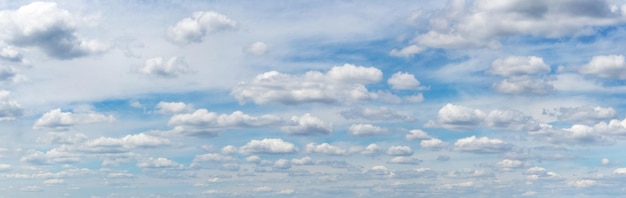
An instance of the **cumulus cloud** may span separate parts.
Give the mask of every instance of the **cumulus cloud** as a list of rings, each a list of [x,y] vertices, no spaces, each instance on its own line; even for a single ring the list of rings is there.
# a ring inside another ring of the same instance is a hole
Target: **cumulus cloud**
[[[324,121],[307,113],[300,117],[294,116],[291,119],[291,125],[281,127],[281,129],[291,135],[311,136],[314,135],[327,135],[333,133],[333,127],[332,123]]]
[[[261,140],[252,140],[250,141],[239,149],[241,153],[248,154],[291,154],[299,152],[294,144],[285,141],[281,139],[266,138]]]
[[[455,105],[449,103],[444,106],[438,111],[438,121],[430,121],[425,125],[428,127],[439,127],[451,129],[462,129],[471,128],[475,127],[479,125],[483,122],[486,115],[482,111],[459,105]]]
[[[512,56],[502,59],[498,59],[493,61],[491,67],[488,71],[489,73],[505,77],[513,76],[526,75],[544,74],[550,72],[550,66],[545,63],[541,57],[531,56],[524,57],[520,56]]]
[[[2,47],[4,48],[0,49],[0,60],[2,60],[15,63],[27,63],[27,62],[23,57],[22,53],[16,49],[12,47]]]
[[[471,136],[464,138],[458,139],[454,144],[455,150],[463,152],[480,153],[502,153],[513,149],[513,145],[505,142],[499,139],[492,139],[485,137],[476,138],[476,136]]]
[[[150,135],[143,133],[137,134],[132,134],[119,138],[105,137],[101,137],[96,139],[90,140],[86,142],[78,148],[85,151],[92,152],[106,152],[112,150],[117,151],[124,150],[128,150],[134,148],[152,148],[169,145],[171,140],[160,137]]]
[[[444,148],[447,147],[448,143],[442,141],[442,140],[435,138],[430,139],[422,140],[419,145],[423,148],[431,150],[439,150]]]
[[[550,110],[544,109],[543,112],[544,115],[548,115],[556,117],[560,121],[565,121],[575,123],[589,124],[596,123],[600,121],[612,119],[617,117],[617,111],[611,107],[607,107],[595,106],[596,107],[588,106],[580,106],[578,107],[561,107],[557,109]]]
[[[573,125],[569,128],[563,128],[561,129],[553,127],[552,125],[542,124],[541,129],[535,132],[529,132],[529,134],[539,139],[556,144],[581,145],[607,145],[615,143],[604,136],[599,132],[592,127],[584,125],[577,124]]]
[[[192,113],[180,114],[176,114],[171,117],[168,123],[169,126],[174,126],[174,131],[187,135],[198,136],[206,136],[210,137],[215,136],[222,130],[232,128],[261,127],[275,126],[282,123],[282,119],[276,116],[268,115],[264,115],[257,117],[248,115],[240,111],[236,111],[230,114],[218,114],[214,112],[210,112],[205,109],[199,109]]]
[[[245,52],[249,54],[259,56],[267,54],[269,50],[268,45],[263,42],[254,42],[249,46],[244,49]]]
[[[168,59],[161,57],[153,57],[155,58],[150,58],[146,60],[144,65],[143,65],[136,69],[139,73],[161,77],[170,78],[176,77],[179,75],[189,73],[190,71],[188,63],[181,57],[172,57]]]
[[[234,157],[226,156],[216,153],[206,153],[208,154],[196,155],[193,160],[190,166],[191,167],[196,167],[200,166],[204,163],[222,163],[235,162],[236,160]]]
[[[594,56],[588,64],[582,66],[578,71],[583,74],[590,75],[602,78],[624,80],[626,80],[626,63],[624,55],[601,55],[597,56]]]
[[[580,180],[576,180],[568,182],[568,185],[573,186],[577,188],[585,188],[593,186],[597,184],[597,181],[595,180],[586,179],[582,179]]]
[[[312,143],[308,143],[310,144],[307,144],[304,150],[308,153],[314,153],[330,155],[348,155],[349,151],[345,149],[343,149],[337,146],[331,145],[327,143],[318,144]]]
[[[173,161],[166,158],[149,158],[141,160],[137,163],[137,167],[141,168],[162,169],[181,169],[184,167],[183,165]]]
[[[415,157],[399,156],[397,156],[387,161],[387,163],[392,164],[408,164],[417,165],[421,163],[423,161]]]
[[[392,89],[401,90],[411,90],[422,89],[422,87],[420,87],[420,83],[416,78],[415,80],[415,75],[404,72],[397,72],[390,77],[387,82],[390,85]]]
[[[297,159],[292,159],[291,162],[291,164],[296,165],[312,165],[314,164],[311,158],[309,157],[305,157]]]
[[[543,62],[543,58],[534,56],[511,56],[506,58],[493,60],[491,67],[487,71],[487,73],[503,77],[504,79],[493,84],[493,88],[498,92],[506,94],[530,94],[541,95],[550,93],[555,89],[551,83],[551,79],[544,76],[551,71],[550,66]]]
[[[14,120],[17,117],[19,117],[23,115],[23,109],[20,104],[15,101],[11,98],[11,92],[4,90],[0,90],[0,121],[10,120]]]
[[[526,76],[517,76],[515,77],[511,77],[503,80],[499,82],[493,84],[493,88],[498,92],[508,94],[528,94],[543,95],[551,93],[555,89],[548,79],[539,79]]]
[[[405,136],[406,139],[409,140],[423,140],[429,139],[433,138],[431,137],[425,132],[419,129],[413,129],[415,130],[410,130]]]
[[[350,135],[360,137],[372,136],[388,134],[389,130],[378,126],[375,126],[371,124],[354,124],[349,127],[348,131]]]
[[[95,123],[104,122],[111,122],[116,119],[111,115],[107,115],[96,113],[80,113],[64,112],[59,109],[53,109],[48,112],[44,113],[34,124],[33,129],[42,129],[58,131],[63,131],[68,130],[75,125]]]
[[[156,106],[157,112],[164,114],[170,114],[183,113],[189,111],[193,109],[193,106],[182,102],[168,102],[160,101]]]
[[[540,123],[529,116],[524,115],[522,112],[511,110],[492,110],[488,115],[485,120],[487,126],[498,129],[504,129],[520,131],[525,131],[529,130],[533,131],[539,129],[539,125]]]
[[[399,50],[397,49],[392,49],[389,53],[389,55],[397,57],[409,58],[417,54],[418,54],[425,50],[424,49],[423,47],[420,47],[416,45],[409,45]]]
[[[525,165],[525,163],[519,160],[518,160],[505,159],[500,161],[495,164],[495,167],[501,169],[505,171],[510,171],[514,169],[516,169],[523,168]]]
[[[202,12],[194,12],[192,17],[185,18],[180,21],[175,25],[168,28],[166,34],[168,38],[174,42],[181,44],[197,43],[201,42],[207,34],[212,33],[236,29],[237,23],[233,20],[222,14],[215,12],[207,11]]]
[[[340,112],[341,116],[347,119],[364,119],[374,121],[398,120],[409,121],[414,121],[415,119],[414,117],[406,114],[397,112],[386,107],[373,108],[365,107],[366,108],[360,107],[353,107],[353,108]]]
[[[328,104],[333,103],[353,101],[368,100],[380,98],[384,99],[385,94],[369,92],[364,85],[374,83],[381,81],[382,73],[378,68],[357,66],[349,64],[341,66],[336,66],[330,69],[327,73],[323,73],[316,71],[310,71],[302,75],[294,75],[284,74],[276,71],[272,71],[257,75],[252,81],[240,83],[232,89],[231,94],[241,103],[252,101],[257,104],[274,103],[288,104],[292,105],[306,103],[324,103]]]
[[[382,148],[376,144],[370,144],[360,152],[365,155],[377,155],[383,153],[383,148]]]
[[[107,51],[110,47],[109,45],[99,41],[81,39],[76,30],[80,21],[76,16],[71,15],[69,11],[58,8],[56,3],[52,2],[35,2],[22,6],[16,10],[6,10],[0,11],[0,26],[4,30],[0,32],[0,38],[5,42],[16,46],[27,47],[36,47],[42,50],[49,56],[60,59],[69,59],[94,54],[98,54]]]
[[[386,154],[392,156],[409,156],[413,155],[413,150],[408,146],[392,146],[387,149]]]

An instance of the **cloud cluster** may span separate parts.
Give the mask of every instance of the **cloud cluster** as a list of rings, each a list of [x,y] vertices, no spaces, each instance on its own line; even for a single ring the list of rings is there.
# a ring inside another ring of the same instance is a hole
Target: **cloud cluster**
[[[515,131],[538,130],[540,123],[531,117],[524,114],[518,111],[512,110],[504,110],[496,109],[491,111],[487,114],[478,109],[473,109],[465,106],[450,104],[445,104],[438,112],[438,120],[434,121],[432,120],[426,123],[426,127],[436,127],[457,130],[474,128],[481,126],[485,126],[496,129],[510,130]]]
[[[544,63],[542,57],[530,56],[525,57],[517,56],[511,56],[506,58],[494,60],[490,68],[487,72],[491,74],[503,77],[504,79],[499,82],[493,84],[493,88],[498,92],[508,94],[549,94],[554,88],[547,78],[543,77],[543,76],[551,71],[551,67]]]

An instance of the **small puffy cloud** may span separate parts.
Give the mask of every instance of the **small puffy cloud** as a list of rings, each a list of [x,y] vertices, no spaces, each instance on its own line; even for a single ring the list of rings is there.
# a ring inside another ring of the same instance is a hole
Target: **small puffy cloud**
[[[414,130],[410,130],[405,136],[406,139],[409,140],[423,140],[429,139],[433,138],[431,137],[425,132],[419,129],[412,129]]]
[[[493,87],[497,92],[507,94],[526,94],[543,95],[551,93],[554,89],[554,86],[546,79],[540,79],[527,76],[519,76],[515,77],[511,77],[503,80],[499,82],[493,84]]]
[[[245,52],[249,54],[259,56],[267,54],[269,50],[268,45],[263,42],[254,42],[249,46],[244,49]]]
[[[220,150],[222,154],[228,155],[237,153],[238,152],[238,148],[234,146],[230,145],[226,145],[228,146],[225,146]]]
[[[376,155],[380,154],[384,151],[383,148],[382,148],[376,144],[369,144],[361,153],[365,155]]]
[[[386,154],[392,156],[409,156],[413,155],[413,151],[410,147],[406,146],[392,146],[387,149]]]
[[[539,130],[539,122],[533,119],[532,117],[524,115],[522,112],[511,110],[492,110],[488,115],[485,120],[487,126],[498,129],[504,129],[520,131],[531,130]]]
[[[157,112],[164,114],[173,114],[186,112],[191,110],[194,107],[192,105],[186,104],[182,102],[168,102],[160,101],[156,106]]]
[[[44,180],[43,183],[43,184],[50,185],[58,185],[63,184],[66,182],[62,179],[46,179],[48,180]]]
[[[568,182],[568,185],[573,186],[577,188],[584,188],[593,186],[597,184],[597,182],[596,180],[584,179],[580,179],[582,180],[577,180]]]
[[[364,119],[374,121],[400,120],[407,121],[414,121],[415,119],[414,117],[409,115],[397,112],[386,107],[373,108],[365,107],[366,108],[360,107],[353,107],[353,108],[340,112],[341,116],[347,119]]]
[[[210,33],[218,32],[235,29],[237,27],[237,23],[231,19],[226,16],[216,12],[207,11],[203,12],[194,12],[192,17],[185,18],[180,21],[175,25],[168,28],[166,34],[168,38],[174,42],[181,44],[196,43],[202,42],[205,36]]]
[[[36,47],[42,50],[49,56],[60,59],[69,59],[94,54],[98,54],[106,51],[111,48],[109,45],[95,40],[87,40],[80,38],[76,30],[80,20],[78,17],[72,15],[66,10],[58,8],[56,3],[52,2],[34,2],[27,5],[22,6],[16,10],[6,10],[0,11],[0,25],[3,29],[0,34],[0,38],[5,42],[16,46],[25,47]]]
[[[279,159],[274,163],[273,168],[280,169],[289,169],[291,168],[291,164],[289,160],[283,159]]]
[[[609,145],[615,142],[601,135],[603,134],[599,132],[601,130],[596,130],[592,127],[584,125],[577,124],[573,125],[569,128],[558,129],[550,125],[545,124],[541,126],[541,129],[535,132],[529,132],[529,135],[533,136],[541,140],[556,144],[579,145]]]
[[[513,145],[505,142],[499,139],[492,139],[485,137],[476,138],[476,136],[470,136],[472,137],[462,138],[457,140],[454,144],[455,150],[463,152],[480,153],[502,153],[513,149]]]
[[[319,135],[330,135],[333,131],[333,124],[329,122],[324,121],[307,113],[300,117],[294,116],[291,118],[291,122],[289,125],[281,127],[281,130],[286,132],[290,135],[308,136]]]
[[[391,87],[392,89],[401,90],[413,90],[420,89],[423,87],[420,87],[420,82],[416,79],[415,79],[415,75],[404,72],[397,72],[390,77],[387,82]]]
[[[3,60],[11,62],[25,62],[27,61],[23,59],[23,55],[17,50],[15,48],[9,47],[5,47],[1,49],[0,50],[0,60]]]
[[[8,171],[12,169],[12,165],[8,164],[0,164],[0,172],[3,172]]]
[[[375,126],[371,124],[354,124],[349,127],[348,131],[350,135],[360,137],[373,136],[387,134],[389,131],[387,129],[377,126]]]
[[[302,157],[304,158],[297,159],[293,159],[291,160],[291,164],[296,165],[312,165],[314,164],[311,158],[309,157]]]
[[[183,134],[195,136],[206,136],[210,137],[215,136],[222,130],[232,128],[261,127],[275,126],[283,122],[282,119],[276,116],[268,115],[258,116],[260,117],[251,116],[240,111],[236,111],[229,115],[227,114],[219,114],[203,109],[199,109],[192,113],[180,114],[173,115],[168,122],[168,125],[173,126],[175,131]]]
[[[594,56],[588,64],[582,66],[578,71],[583,74],[590,75],[602,78],[624,80],[626,80],[626,63],[624,55],[602,55],[598,56]]]
[[[183,165],[173,161],[166,158],[148,158],[138,161],[137,166],[137,167],[141,168],[162,169],[181,169],[184,167]]]
[[[37,142],[45,143],[50,144],[76,144],[84,142],[88,139],[87,136],[81,133],[73,134],[69,134],[62,132],[54,132],[52,133],[48,133],[45,135],[37,138]]]
[[[392,49],[389,53],[389,55],[397,57],[409,58],[416,54],[420,53],[425,50],[423,49],[425,48],[415,45],[409,45],[399,50],[396,49]]]
[[[379,98],[384,99],[383,94],[369,92],[364,85],[374,83],[381,81],[382,73],[378,68],[357,66],[349,64],[341,66],[336,66],[330,69],[327,73],[323,73],[316,71],[310,71],[302,75],[293,75],[285,74],[275,71],[266,72],[258,75],[250,82],[241,82],[231,90],[231,94],[241,103],[252,101],[257,104],[274,103],[278,103],[292,105],[306,103],[334,103],[352,101],[369,100]]]
[[[190,71],[189,66],[183,58],[179,57],[172,57],[168,59],[164,59],[163,57],[153,57],[155,58],[150,58],[146,60],[144,65],[143,65],[136,69],[139,73],[161,77],[171,78],[176,77],[181,74],[189,73]]]
[[[280,139],[265,138],[261,140],[252,140],[250,141],[239,149],[240,152],[246,154],[290,154],[297,153],[298,151],[297,147],[293,144]]]
[[[138,134],[131,134],[120,138],[102,137],[85,142],[83,149],[86,149],[86,151],[96,152],[100,150],[115,150],[115,148],[118,148],[126,150],[139,147],[142,148],[151,148],[163,146],[170,144],[170,140],[160,137],[144,134],[146,133],[140,133]]]
[[[557,109],[551,110],[544,110],[543,114],[552,116],[556,117],[559,121],[566,121],[574,123],[578,123],[589,124],[596,123],[600,121],[612,119],[617,117],[617,113],[616,110],[610,107],[606,107],[594,106],[596,107],[588,106],[582,106],[578,107],[561,107]]]
[[[401,156],[397,156],[387,161],[387,163],[394,164],[409,164],[416,165],[421,163],[423,161],[419,159],[414,157]]]
[[[608,122],[601,122],[593,126],[594,131],[605,135],[608,135],[621,138],[625,138],[626,136],[626,119],[622,120],[613,119]]]
[[[626,175],[626,168],[616,168],[618,169],[614,169],[612,173],[616,175]]]
[[[0,90],[0,121],[10,120],[14,120],[15,118],[23,115],[23,109],[20,104],[15,101],[11,99],[10,94],[11,96],[11,92],[4,90]]]
[[[439,150],[444,148],[447,147],[448,143],[444,142],[441,140],[436,138],[432,138],[432,139],[423,140],[420,142],[420,146],[423,148],[431,150]]]
[[[200,166],[204,163],[221,163],[234,162],[237,160],[236,159],[230,156],[226,156],[216,153],[206,153],[208,154],[196,155],[193,160],[190,166],[191,167],[196,167]]]
[[[482,111],[459,105],[455,105],[449,103],[444,106],[438,111],[438,121],[430,121],[425,125],[428,127],[439,127],[451,129],[461,129],[472,128],[482,124],[486,115]]]
[[[315,153],[329,155],[348,155],[349,153],[348,151],[337,146],[331,145],[327,143],[318,144],[312,143],[308,143],[310,144],[307,144],[304,150],[308,153]]]
[[[524,162],[523,162],[519,160],[504,159],[504,160],[498,162],[494,165],[498,168],[507,171],[514,169],[522,168],[525,166]]]
[[[505,77],[513,76],[542,74],[550,72],[550,67],[545,63],[541,57],[531,56],[524,57],[518,56],[513,56],[502,59],[498,59],[493,62],[490,69],[488,71],[489,73]]]
[[[64,131],[70,128],[75,125],[84,124],[96,123],[103,122],[111,122],[116,119],[111,115],[105,115],[97,113],[80,113],[64,112],[59,109],[53,109],[48,112],[44,113],[41,118],[36,121],[33,127],[35,129],[45,129],[59,131]]]

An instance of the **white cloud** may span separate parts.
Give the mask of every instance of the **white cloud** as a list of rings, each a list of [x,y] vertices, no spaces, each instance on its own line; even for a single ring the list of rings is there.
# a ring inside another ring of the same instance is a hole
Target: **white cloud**
[[[307,144],[304,150],[308,153],[314,153],[330,155],[348,155],[349,153],[348,151],[337,146],[331,145],[327,143],[318,144],[312,143],[308,143],[310,144]]]
[[[416,54],[420,53],[421,52],[425,49],[416,45],[409,45],[399,50],[395,49],[393,49],[388,53],[392,56],[398,57],[409,58]]]
[[[208,136],[210,137],[215,136],[222,130],[231,128],[262,127],[275,126],[282,123],[282,119],[278,117],[270,115],[263,115],[258,117],[247,115],[240,111],[236,111],[229,115],[225,114],[218,115],[217,113],[211,112],[205,109],[199,109],[192,113],[172,115],[167,125],[174,126],[175,131],[183,134],[195,136]]]
[[[364,85],[374,83],[381,81],[382,73],[379,69],[372,67],[365,67],[346,64],[342,66],[336,66],[332,68],[325,74],[317,71],[310,71],[302,75],[293,75],[285,74],[275,71],[266,72],[258,75],[250,82],[242,82],[233,88],[231,94],[241,103],[248,101],[252,101],[258,104],[272,103],[291,104],[314,103],[333,103],[365,100],[369,100],[383,97],[378,94],[369,92]]]
[[[294,144],[286,142],[281,139],[266,138],[261,140],[252,140],[243,146],[239,149],[241,153],[248,154],[290,154],[299,152]]]
[[[23,57],[22,53],[16,49],[12,47],[2,47],[4,48],[0,49],[0,60],[3,60],[11,62],[16,62],[25,63],[27,62]]]
[[[404,72],[397,72],[390,77],[387,82],[391,87],[392,89],[401,90],[412,90],[421,89],[420,84],[420,83],[416,78],[415,80],[415,75]]]
[[[206,34],[236,29],[237,23],[228,17],[216,12],[208,12],[194,12],[192,17],[185,18],[180,21],[175,25],[168,28],[167,33],[168,38],[177,43],[184,44],[193,43],[197,43],[202,42]]]
[[[561,107],[552,111],[544,109],[544,114],[555,116],[558,120],[562,121],[566,121],[574,123],[578,123],[589,124],[596,123],[600,121],[616,118],[617,114],[616,110],[611,107],[606,107],[594,106],[596,107],[588,106],[581,106],[577,107]]]
[[[511,110],[492,110],[488,115],[485,120],[487,126],[498,129],[506,129],[511,130],[522,131],[531,130],[531,131],[539,129],[539,122],[533,119],[532,117],[524,115],[522,112]]]
[[[493,61],[491,67],[488,71],[489,73],[501,76],[507,77],[512,76],[527,75],[544,74],[550,72],[550,66],[545,63],[541,57],[531,56],[524,57],[520,56],[513,56],[502,59],[498,59]]]
[[[621,175],[626,174],[626,168],[616,168],[618,169],[614,169],[612,173],[617,175]]]
[[[386,133],[390,132],[386,129],[378,126],[375,126],[371,124],[354,124],[349,127],[348,131],[350,135],[360,137],[372,136],[388,134]]]
[[[555,128],[551,125],[543,124],[540,130],[535,132],[529,132],[529,135],[535,136],[536,138],[556,144],[581,145],[607,145],[612,144],[615,142],[605,137],[599,132],[592,127],[584,125],[577,124],[573,125],[569,128],[565,128],[561,129]]]
[[[462,138],[457,140],[454,145],[455,146],[455,150],[463,152],[480,153],[500,153],[508,151],[512,149],[513,145],[505,142],[499,139],[492,139],[485,137],[476,138],[476,136],[469,136],[471,137]]]
[[[111,48],[109,45],[95,40],[85,40],[79,37],[76,31],[80,21],[77,16],[73,16],[66,10],[58,8],[56,3],[52,2],[34,2],[23,6],[15,10],[6,10],[0,11],[0,26],[5,30],[0,33],[0,39],[13,45],[25,47],[36,47],[42,50],[49,56],[60,59],[69,59],[94,54],[98,54],[106,51]]]
[[[353,107],[353,108],[340,112],[341,116],[347,119],[364,119],[373,121],[396,120],[410,121],[414,121],[415,119],[414,117],[406,114],[400,113],[386,107],[373,108],[365,107],[366,108],[360,107]]]
[[[624,55],[600,55],[598,56],[594,56],[588,64],[582,66],[579,70],[580,73],[590,75],[596,76],[596,77],[613,79],[626,80],[626,63]]]
[[[447,147],[448,143],[444,142],[441,140],[436,138],[432,138],[432,139],[423,140],[420,142],[420,146],[423,148],[433,150],[439,150],[444,148]]]
[[[477,109],[472,109],[468,107],[448,103],[444,106],[438,111],[438,121],[430,121],[425,125],[428,127],[439,127],[451,129],[463,129],[476,127],[482,123],[486,115],[481,111]]]
[[[514,169],[521,168],[525,165],[523,161],[517,160],[505,159],[496,163],[496,167],[505,170],[510,170]]]
[[[294,116],[291,119],[291,125],[281,127],[281,129],[291,135],[300,135],[304,136],[321,135],[330,135],[333,131],[333,127],[332,123],[324,121],[307,113],[300,117]]]
[[[414,130],[410,130],[405,136],[406,139],[409,140],[423,140],[429,139],[433,138],[431,137],[425,132],[419,129],[412,129]]]
[[[392,156],[409,156],[413,155],[413,150],[408,146],[392,146],[387,149],[386,154]]]
[[[64,112],[59,109],[53,109],[48,112],[44,113],[41,118],[36,121],[33,126],[34,129],[45,129],[59,131],[63,131],[67,130],[75,125],[95,123],[104,122],[111,122],[116,119],[111,115],[107,115],[96,113],[80,113]]]
[[[226,146],[225,146],[220,150],[222,154],[227,155],[234,154],[238,152],[238,148],[232,145],[228,145]]]
[[[48,180],[44,180],[43,183],[43,184],[50,185],[57,185],[64,184],[65,182],[65,180],[61,179],[46,179]]]
[[[517,76],[515,77],[511,77],[503,80],[499,82],[493,84],[493,88],[498,92],[508,94],[530,94],[543,95],[551,93],[554,89],[554,87],[549,80],[545,79],[541,79],[525,76]]]
[[[291,160],[291,164],[296,165],[312,165],[314,164],[311,158],[309,157],[302,157],[304,158],[297,159],[293,159]]]
[[[168,59],[164,59],[163,57],[153,57],[155,58],[150,58],[146,60],[144,65],[143,65],[136,69],[140,73],[162,77],[171,78],[176,77],[179,75],[188,73],[191,71],[187,62],[183,58],[179,57],[172,57]]]
[[[387,163],[394,164],[409,164],[416,165],[421,163],[423,161],[415,157],[399,156],[397,156],[387,161]]]
[[[27,79],[24,75],[18,74],[16,70],[12,67],[3,67],[5,68],[0,68],[0,83],[9,84],[14,84],[22,82],[27,81]]]
[[[148,135],[144,133],[138,133],[140,134],[128,135],[120,138],[102,137],[95,139],[87,141],[84,145],[90,150],[101,148],[104,149],[109,149],[118,148],[129,149],[139,147],[147,148],[156,147],[162,146],[170,144],[170,140],[156,136]]]
[[[273,168],[280,169],[289,169],[291,168],[291,164],[289,160],[283,159],[280,159],[276,160],[273,166]]]
[[[196,155],[193,160],[190,166],[191,167],[197,167],[202,165],[202,163],[207,163],[205,162],[214,163],[221,163],[234,162],[237,160],[234,158],[229,156],[225,156],[217,153],[206,153],[208,154]]]
[[[156,106],[157,112],[164,114],[170,114],[183,113],[189,111],[193,109],[193,105],[186,104],[183,102],[168,102],[160,101]]]
[[[184,167],[183,165],[173,161],[166,158],[148,158],[142,160],[137,163],[137,167],[142,168],[157,168],[176,169],[181,169]]]
[[[263,42],[255,42],[246,48],[245,47],[245,51],[246,53],[258,56],[264,55],[268,53],[269,49],[267,45]]]
[[[44,136],[37,138],[37,142],[40,142],[50,144],[76,144],[84,142],[88,139],[87,136],[81,133],[71,134],[60,132],[62,133],[55,132],[51,132],[53,133],[48,133]]]
[[[593,186],[597,184],[597,182],[596,180],[584,179],[580,179],[582,180],[577,180],[568,182],[568,185],[573,186],[577,188],[584,188]]]
[[[593,126],[593,130],[596,132],[606,135],[622,138],[626,137],[626,119],[622,120],[613,119],[608,122],[601,122]]]
[[[11,99],[11,92],[4,90],[0,90],[0,121],[10,120],[14,120],[17,117],[19,117],[23,115],[23,109],[20,104],[15,101]]]
[[[383,148],[382,148],[376,144],[369,144],[361,153],[365,155],[376,155],[380,154],[384,151]]]

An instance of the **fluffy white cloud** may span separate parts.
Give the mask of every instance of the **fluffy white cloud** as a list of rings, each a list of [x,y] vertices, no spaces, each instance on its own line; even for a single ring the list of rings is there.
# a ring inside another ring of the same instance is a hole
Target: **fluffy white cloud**
[[[415,75],[404,72],[397,72],[390,77],[387,82],[391,87],[392,89],[401,90],[410,90],[421,89],[420,84],[420,83],[416,78],[415,80]]]
[[[454,145],[455,146],[455,150],[463,152],[482,153],[500,153],[508,151],[512,149],[513,145],[505,142],[499,139],[492,139],[485,137],[476,138],[476,136],[469,136],[471,137],[462,138],[457,140]]]
[[[190,71],[189,66],[185,60],[180,57],[172,57],[168,59],[164,59],[163,57],[153,57],[155,58],[150,58],[145,61],[145,64],[138,68],[137,67],[137,71],[144,74],[170,78],[176,77],[181,74],[189,73]]]
[[[0,121],[9,120],[14,120],[15,118],[23,115],[23,109],[20,104],[15,101],[11,98],[11,92],[4,90],[0,90]]]
[[[307,144],[304,150],[308,153],[316,153],[330,155],[347,155],[349,154],[348,150],[340,148],[340,147],[328,144],[328,143],[317,144],[313,143],[308,143],[310,144]]]
[[[185,18],[180,21],[175,25],[168,28],[167,33],[168,38],[177,43],[183,44],[194,43],[198,43],[202,41],[207,34],[217,32],[236,29],[237,23],[231,19],[226,16],[216,12],[209,12],[194,12],[192,17]]]
[[[372,136],[387,134],[389,132],[387,129],[377,126],[375,126],[371,124],[354,124],[349,127],[348,131],[350,135],[359,137]]]
[[[15,10],[6,10],[0,11],[0,27],[2,27],[2,31],[0,31],[0,38],[5,42],[16,46],[31,47],[36,47],[41,49],[48,55],[55,58],[64,59],[69,59],[92,54],[97,54],[107,51],[110,47],[109,45],[95,40],[85,40],[79,37],[76,31],[80,21],[77,16],[73,16],[66,10],[58,8],[56,3],[52,2],[34,2],[23,6]]]
[[[423,140],[429,139],[433,138],[431,137],[425,132],[419,129],[412,129],[414,130],[410,130],[405,136],[406,139],[409,140]]]
[[[502,59],[498,59],[492,62],[491,68],[488,71],[489,73],[501,76],[507,77],[511,76],[528,75],[542,74],[550,72],[550,66],[545,63],[541,57],[531,56],[526,57],[516,56],[513,56]]]
[[[254,55],[259,56],[267,54],[269,50],[267,44],[266,44],[263,42],[255,42],[253,43],[245,49],[245,51],[246,53]]]
[[[149,135],[143,133],[138,133],[140,134],[128,135],[120,138],[102,137],[85,142],[86,149],[94,151],[101,149],[112,149],[116,148],[125,149],[129,149],[138,147],[149,148],[157,147],[167,145],[171,142],[169,141],[171,140],[155,136]]]
[[[234,162],[237,160],[234,158],[229,156],[225,156],[217,153],[206,153],[208,154],[196,155],[193,160],[190,166],[191,167],[196,167],[200,166],[204,163],[221,163]]]
[[[613,119],[608,122],[601,122],[593,126],[594,131],[602,134],[622,138],[626,137],[626,119],[622,120]]]
[[[261,140],[252,140],[243,146],[239,149],[241,153],[248,154],[290,154],[299,152],[294,144],[285,141],[281,139],[266,138]]]
[[[592,127],[584,125],[575,124],[568,128],[559,129],[547,124],[542,124],[541,129],[535,132],[529,132],[530,135],[534,136],[539,139],[550,142],[556,144],[581,145],[606,145],[614,143],[613,141],[605,137],[599,132]]]
[[[505,170],[510,170],[514,169],[521,168],[524,166],[524,162],[518,160],[505,159],[496,163],[496,167]]]
[[[383,148],[382,148],[376,144],[369,144],[361,153],[365,155],[376,155],[380,154],[384,151]]]
[[[599,56],[594,56],[588,64],[582,66],[579,70],[580,73],[590,75],[596,76],[602,78],[617,79],[622,80],[626,80],[626,63],[624,55],[601,55]]]
[[[409,156],[413,155],[413,150],[408,146],[392,146],[387,149],[386,154],[392,156]]]
[[[374,121],[393,120],[414,121],[415,119],[414,117],[409,115],[397,112],[386,107],[373,108],[365,107],[366,108],[360,107],[353,107],[353,108],[340,112],[341,116],[347,119],[364,119]]]
[[[63,131],[68,129],[75,125],[84,124],[96,123],[101,122],[111,122],[116,119],[111,115],[106,115],[95,113],[80,113],[64,112],[59,109],[53,109],[48,112],[44,113],[34,124],[33,129],[46,129],[58,131]]]
[[[614,169],[612,173],[617,175],[621,175],[626,174],[626,168],[616,168],[618,169]]]
[[[561,107],[557,109],[551,110],[544,110],[543,114],[554,116],[561,121],[566,121],[574,123],[579,123],[590,124],[605,120],[616,118],[617,114],[616,110],[611,107],[606,107],[594,106],[596,107],[588,106],[581,106],[579,107]]]
[[[420,146],[423,148],[433,150],[439,150],[444,148],[447,147],[448,143],[444,142],[441,140],[436,138],[432,138],[432,139],[423,140],[420,142]]]
[[[310,71],[302,75],[291,75],[278,72],[272,71],[257,75],[251,82],[242,82],[233,88],[231,94],[241,103],[248,101],[252,101],[258,104],[273,103],[290,104],[313,103],[334,103],[347,101],[370,100],[370,99],[383,98],[384,94],[370,93],[364,85],[374,83],[381,81],[382,73],[379,69],[372,67],[365,67],[346,64],[342,66],[336,66],[332,68],[325,74],[317,71]]]
[[[183,134],[195,136],[208,136],[210,137],[215,136],[222,130],[231,128],[262,127],[275,126],[283,122],[282,119],[276,116],[269,115],[265,115],[258,117],[247,115],[240,111],[236,111],[229,115],[225,114],[218,115],[217,113],[211,112],[205,109],[199,109],[192,113],[172,115],[167,125],[174,126],[175,131]]]
[[[555,89],[548,79],[543,79],[535,78],[527,76],[517,76],[515,77],[511,77],[503,80],[499,82],[493,84],[493,88],[498,92],[506,94],[529,94],[542,95],[551,93]]]
[[[397,156],[387,161],[387,163],[394,164],[409,164],[416,165],[421,163],[423,161],[415,157],[399,156]]]
[[[408,58],[412,57],[412,56],[421,52],[425,49],[416,45],[409,45],[399,50],[395,49],[392,49],[389,53],[391,56]]]
[[[173,161],[166,158],[148,158],[142,160],[137,163],[137,167],[144,168],[156,168],[175,169],[181,169],[184,167],[183,165]]]
[[[157,112],[164,114],[172,114],[181,113],[189,111],[193,109],[193,106],[182,102],[168,102],[160,101],[156,106]]]
[[[237,153],[238,152],[238,148],[232,145],[228,145],[226,146],[225,146],[220,150],[222,154],[228,155]]]
[[[582,179],[580,180],[576,180],[568,182],[568,185],[573,186],[577,188],[584,188],[593,186],[597,184],[597,181],[595,180],[586,179]]]
[[[307,113],[300,117],[294,116],[291,119],[291,125],[281,127],[281,129],[291,135],[300,135],[304,136],[321,135],[327,135],[333,133],[333,127],[332,123],[324,121]]]
[[[289,169],[291,168],[291,164],[289,160],[283,159],[280,159],[276,160],[273,166],[273,168],[280,169]]]
[[[531,130],[539,130],[539,122],[533,119],[532,117],[524,115],[522,112],[511,110],[492,110],[488,115],[485,120],[487,126],[498,129],[504,129],[520,131]]]
[[[486,115],[482,111],[459,105],[455,105],[449,103],[444,106],[438,111],[438,121],[429,121],[426,126],[429,127],[439,127],[451,129],[462,129],[471,128],[475,127],[479,125],[483,122]]]
[[[304,158],[297,159],[293,159],[291,160],[291,164],[296,165],[312,165],[314,164],[311,158],[309,157],[302,157]]]
[[[19,62],[23,63],[27,62],[23,57],[22,53],[20,53],[17,49],[10,47],[5,47],[1,49],[0,50],[0,60],[3,60],[11,62]]]

